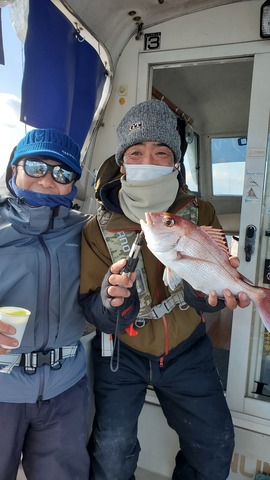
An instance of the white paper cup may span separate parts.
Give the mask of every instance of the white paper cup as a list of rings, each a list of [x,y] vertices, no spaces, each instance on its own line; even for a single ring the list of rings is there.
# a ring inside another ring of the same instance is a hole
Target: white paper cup
[[[16,329],[16,333],[13,335],[8,335],[12,338],[18,340],[19,344],[15,347],[10,346],[3,344],[1,344],[2,347],[10,349],[18,348],[20,346],[29,317],[31,313],[30,311],[24,308],[12,306],[6,306],[4,307],[0,307],[0,320],[7,324],[11,325]]]

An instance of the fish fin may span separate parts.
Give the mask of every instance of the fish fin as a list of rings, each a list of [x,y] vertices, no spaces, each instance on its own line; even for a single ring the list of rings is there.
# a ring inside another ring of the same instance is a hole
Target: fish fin
[[[228,256],[229,258],[229,251],[224,231],[221,229],[214,228],[211,226],[201,226],[200,228],[204,231],[209,235],[211,236],[211,237],[216,243]]]
[[[166,267],[163,274],[163,281],[165,285],[170,287],[171,290],[174,290],[179,283],[180,283],[182,279],[172,270],[170,268]]]
[[[263,289],[265,295],[256,302],[257,304],[258,310],[262,321],[267,330],[270,332],[270,289],[264,288]]]

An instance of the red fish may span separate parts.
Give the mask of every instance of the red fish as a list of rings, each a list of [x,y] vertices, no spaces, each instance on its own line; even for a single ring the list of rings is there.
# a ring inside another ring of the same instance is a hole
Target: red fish
[[[147,212],[145,216],[145,221],[141,219],[141,225],[149,250],[166,266],[163,277],[164,283],[174,290],[177,284],[184,278],[193,288],[208,295],[211,290],[215,290],[218,296],[223,297],[223,289],[229,289],[236,298],[239,292],[245,292],[257,307],[261,318],[266,328],[270,332],[270,289],[257,286],[250,283],[236,269],[231,266],[223,231],[210,227],[200,227],[195,224],[176,215],[165,212]]]

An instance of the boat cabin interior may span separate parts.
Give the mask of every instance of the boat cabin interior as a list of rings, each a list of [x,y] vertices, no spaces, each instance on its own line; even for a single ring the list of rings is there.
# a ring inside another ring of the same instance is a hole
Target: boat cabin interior
[[[270,2],[257,0],[228,1],[224,0],[113,0],[1,0],[0,11],[9,8],[13,28],[23,47],[23,64],[20,119],[28,129],[41,126],[60,128],[72,136],[80,144],[83,172],[75,202],[81,211],[94,214],[97,208],[94,191],[95,176],[102,163],[114,154],[116,146],[116,128],[125,113],[135,104],[150,98],[157,98],[167,103],[178,118],[179,126],[186,148],[182,163],[187,188],[214,205],[226,235],[231,254],[239,257],[241,273],[254,284],[268,287],[270,283],[270,172],[269,168],[270,56]],[[255,477],[258,472],[270,475],[270,333],[264,328],[257,310],[252,303],[248,308],[205,315],[207,329],[214,347],[214,358],[236,429],[236,445],[229,480],[242,480]],[[141,450],[137,479],[170,479],[178,446],[176,437],[165,422],[155,393],[149,388],[139,427]],[[0,64],[6,52],[4,35],[0,44]]]

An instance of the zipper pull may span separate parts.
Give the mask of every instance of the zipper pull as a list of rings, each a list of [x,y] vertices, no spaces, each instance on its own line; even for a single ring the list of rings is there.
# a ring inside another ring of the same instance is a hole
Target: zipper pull
[[[164,365],[164,354],[161,358],[160,356],[159,365],[161,369]]]

